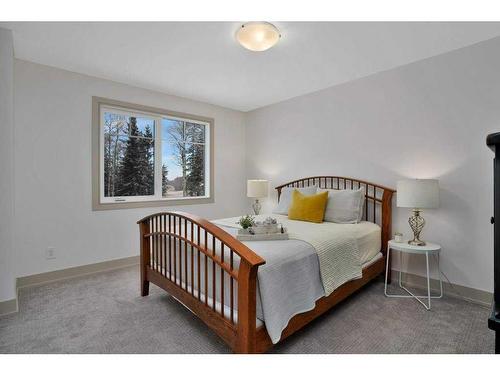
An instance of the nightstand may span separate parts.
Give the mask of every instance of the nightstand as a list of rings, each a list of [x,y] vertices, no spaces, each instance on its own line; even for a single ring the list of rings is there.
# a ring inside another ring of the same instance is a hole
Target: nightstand
[[[397,242],[391,239],[388,243],[385,280],[384,292],[387,297],[396,298],[414,298],[424,306],[427,310],[431,310],[431,299],[440,298],[443,296],[443,290],[441,274],[439,266],[439,257],[441,246],[436,244],[428,243],[424,246],[417,246],[411,245],[406,242]],[[426,263],[427,295],[418,296],[409,291],[402,283],[402,257],[403,253],[412,254],[418,254],[425,255]],[[387,284],[389,268],[389,263],[390,253],[395,250],[401,252],[399,266],[399,287],[408,294],[387,294]],[[440,286],[440,295],[431,295],[430,284],[430,276],[429,259],[431,255],[435,256],[437,268],[439,276]],[[427,299],[427,305],[425,302]]]

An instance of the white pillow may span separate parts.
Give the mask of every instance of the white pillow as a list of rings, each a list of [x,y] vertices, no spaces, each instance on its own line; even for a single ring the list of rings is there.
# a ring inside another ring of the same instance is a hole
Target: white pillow
[[[279,202],[277,207],[272,212],[276,214],[288,215],[289,207],[291,203],[292,191],[296,190],[305,195],[312,195],[316,194],[317,186],[310,186],[308,187],[300,188],[292,187],[288,187],[282,188]]]
[[[344,190],[318,189],[318,193],[328,191],[328,199],[324,217],[324,221],[339,223],[359,223],[362,219],[365,194],[364,187],[356,190],[352,190],[348,189]]]

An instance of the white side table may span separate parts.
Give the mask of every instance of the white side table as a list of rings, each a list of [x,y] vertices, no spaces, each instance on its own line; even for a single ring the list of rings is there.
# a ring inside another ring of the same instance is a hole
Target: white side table
[[[436,244],[428,243],[424,246],[417,246],[411,245],[406,242],[397,242],[391,239],[388,243],[386,268],[384,292],[387,297],[402,298],[414,298],[424,306],[427,310],[431,310],[431,299],[436,298],[441,298],[443,295],[443,290],[441,274],[439,266],[439,257],[441,246]],[[425,255],[426,259],[427,287],[427,295],[422,296],[418,296],[409,291],[406,287],[402,285],[402,253],[415,254],[420,254]],[[387,284],[389,268],[389,259],[391,250],[396,250],[401,252],[400,258],[399,287],[409,294],[387,294]],[[440,294],[431,296],[430,283],[429,255],[435,255],[439,275],[440,287]],[[427,299],[427,304],[425,303],[425,299]]]

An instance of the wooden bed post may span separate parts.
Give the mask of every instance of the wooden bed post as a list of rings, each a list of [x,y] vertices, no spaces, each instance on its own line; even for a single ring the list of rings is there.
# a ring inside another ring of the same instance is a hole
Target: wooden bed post
[[[385,189],[383,193],[382,200],[382,231],[381,242],[382,240],[381,248],[382,252],[385,257],[387,256],[387,250],[388,242],[391,238],[392,220],[392,197],[393,193],[390,189]],[[392,256],[389,260],[388,269],[389,267],[387,282],[390,283],[391,282]]]
[[[240,265],[239,269],[238,288],[238,313],[237,336],[236,346],[234,351],[237,353],[248,354],[256,352],[256,283],[258,266],[253,266],[244,261]]]
[[[282,187],[277,187],[276,190],[277,190],[278,198],[278,202],[279,202],[281,195],[281,193]]]
[[[144,236],[150,232],[149,224],[149,220],[144,221],[140,222],[140,265],[141,287],[141,296],[145,296],[149,295],[149,281],[147,278],[147,268],[150,263],[150,250],[149,237]]]

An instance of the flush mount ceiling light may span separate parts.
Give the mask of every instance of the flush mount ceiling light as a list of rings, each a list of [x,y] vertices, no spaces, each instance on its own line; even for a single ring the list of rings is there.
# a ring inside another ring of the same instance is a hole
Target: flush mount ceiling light
[[[279,31],[273,24],[266,22],[249,22],[242,25],[236,32],[236,40],[245,48],[252,51],[264,51],[275,45],[279,40],[281,36]]]

